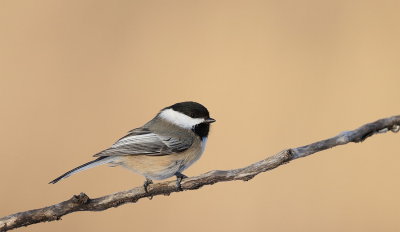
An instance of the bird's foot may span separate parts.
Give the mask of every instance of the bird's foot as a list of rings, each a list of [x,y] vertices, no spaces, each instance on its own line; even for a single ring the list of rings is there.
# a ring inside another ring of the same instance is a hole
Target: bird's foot
[[[176,181],[176,185],[179,191],[183,191],[183,190],[181,186],[181,181],[186,178],[188,178],[187,176],[179,172],[178,172],[174,175],[177,177]]]
[[[153,181],[151,179],[147,179],[146,177],[146,180],[143,185],[145,192],[148,193],[148,189],[147,189],[150,184],[153,184]]]

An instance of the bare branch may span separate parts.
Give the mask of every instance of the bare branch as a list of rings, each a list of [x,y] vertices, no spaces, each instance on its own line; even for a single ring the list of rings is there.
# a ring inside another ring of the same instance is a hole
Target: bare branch
[[[350,142],[362,142],[367,138],[377,133],[384,133],[388,131],[397,132],[400,130],[400,115],[382,119],[366,124],[355,130],[343,132],[336,136],[331,138],[300,147],[286,150],[260,161],[243,168],[228,170],[216,170],[205,173],[199,176],[184,179],[181,183],[182,190],[194,190],[206,185],[211,185],[218,182],[238,180],[242,180],[247,181],[259,174],[275,168],[292,160],[310,155],[317,152],[340,145],[346,144]],[[142,186],[134,188],[130,190],[119,192],[101,197],[92,199],[83,193],[74,196],[70,199],[57,204],[42,208],[18,213],[0,218],[0,231],[5,231],[42,222],[58,220],[63,216],[78,211],[101,211],[113,207],[117,207],[126,203],[134,203],[142,198],[160,195],[168,195],[174,192],[179,192],[175,181],[168,181],[159,183],[148,185],[148,192],[146,192]]]

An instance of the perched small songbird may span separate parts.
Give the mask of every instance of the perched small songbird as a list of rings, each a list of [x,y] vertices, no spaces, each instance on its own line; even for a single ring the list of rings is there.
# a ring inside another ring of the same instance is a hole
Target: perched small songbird
[[[175,176],[177,177],[177,185],[180,189],[180,183],[182,179],[187,177],[181,173],[199,159],[204,151],[211,123],[216,121],[209,116],[207,108],[200,104],[195,102],[188,101],[174,104],[161,110],[155,117],[143,126],[129,131],[128,134],[117,141],[109,148],[94,155],[97,159],[91,161],[69,171],[49,183],[53,184],[76,173],[99,165],[108,164],[112,166],[121,166],[141,175],[147,178],[143,186],[147,192],[147,186],[152,183],[152,180],[160,180]]]

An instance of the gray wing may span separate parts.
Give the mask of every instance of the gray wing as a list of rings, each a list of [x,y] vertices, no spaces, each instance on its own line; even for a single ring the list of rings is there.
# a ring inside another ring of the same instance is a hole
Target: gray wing
[[[130,131],[128,134],[117,141],[109,148],[93,156],[103,156],[126,155],[167,155],[172,153],[181,152],[187,149],[191,146],[193,141],[190,139],[185,139],[157,134],[145,128],[140,128]]]

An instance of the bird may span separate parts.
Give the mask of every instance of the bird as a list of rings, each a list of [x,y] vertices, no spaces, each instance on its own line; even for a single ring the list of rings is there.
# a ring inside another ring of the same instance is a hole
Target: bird
[[[126,135],[119,139],[110,147],[94,155],[96,159],[75,168],[52,180],[49,184],[54,184],[74,174],[97,166],[107,164],[110,166],[121,166],[147,178],[143,185],[146,192],[149,185],[153,183],[153,180],[161,180],[176,176],[176,186],[181,189],[181,180],[188,177],[181,173],[199,159],[203,153],[205,149],[210,129],[210,124],[217,121],[210,117],[208,109],[200,103],[189,101],[184,102],[180,102],[164,108],[152,119],[141,127],[129,131]]]

